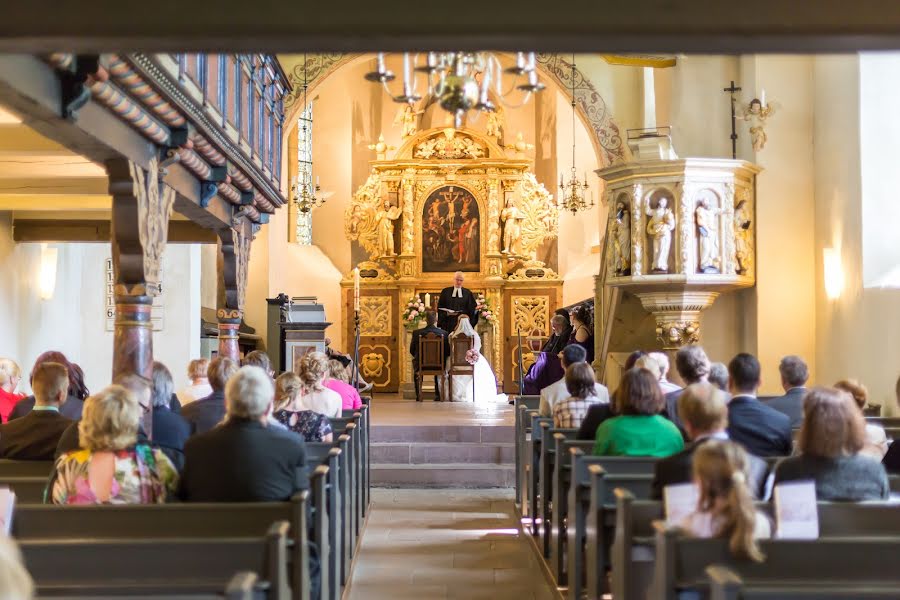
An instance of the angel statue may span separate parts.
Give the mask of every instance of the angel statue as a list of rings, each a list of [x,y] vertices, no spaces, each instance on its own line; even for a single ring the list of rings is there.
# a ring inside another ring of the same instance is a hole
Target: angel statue
[[[401,136],[404,138],[415,135],[418,129],[418,115],[421,115],[425,111],[415,111],[410,104],[405,104],[404,107],[399,110],[393,122],[394,125],[402,125],[402,131]]]
[[[383,204],[383,210],[379,211],[376,216],[378,242],[378,246],[382,256],[388,257],[396,255],[394,247],[394,226],[393,221],[399,218],[402,213],[402,209],[396,206],[392,206],[389,200],[385,200]]]
[[[745,274],[749,273],[751,269],[752,253],[752,237],[750,209],[749,203],[745,200],[741,200],[736,208],[734,216],[735,248],[736,272],[739,274]]]
[[[618,202],[616,206],[615,220],[613,226],[613,250],[612,269],[617,276],[626,276],[630,274],[630,238],[631,234],[630,229],[630,215],[628,210],[623,202]]]
[[[486,125],[486,134],[488,137],[492,137],[499,141],[502,136],[503,118],[502,109],[498,108],[488,114]]]
[[[675,225],[674,212],[667,206],[668,200],[663,197],[658,200],[657,209],[647,205],[646,213],[650,218],[647,224],[647,233],[652,237],[652,262],[651,271],[658,273],[668,273],[668,261],[672,235]]]
[[[767,141],[767,136],[765,129],[767,119],[773,115],[777,108],[777,104],[772,102],[764,104],[758,99],[753,99],[748,106],[741,108],[739,117],[751,124],[749,129],[753,148],[755,152],[760,152],[764,147]]]
[[[504,223],[503,248],[502,252],[505,254],[515,254],[521,234],[521,229],[520,222],[523,218],[519,209],[515,206],[512,196],[507,200],[506,207],[501,211],[500,218]]]
[[[722,211],[717,208],[711,208],[707,198],[701,197],[695,210],[695,215],[699,241],[699,271],[703,273],[720,273],[718,234],[718,216]]]

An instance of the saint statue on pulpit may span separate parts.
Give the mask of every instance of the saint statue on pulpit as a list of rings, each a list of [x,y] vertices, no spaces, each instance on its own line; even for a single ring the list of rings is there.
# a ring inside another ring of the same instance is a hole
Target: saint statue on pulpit
[[[383,210],[377,213],[377,226],[379,246],[382,255],[387,257],[396,255],[394,241],[394,226],[393,221],[399,218],[402,213],[402,209],[396,206],[392,206],[389,200],[385,200],[383,204]]]

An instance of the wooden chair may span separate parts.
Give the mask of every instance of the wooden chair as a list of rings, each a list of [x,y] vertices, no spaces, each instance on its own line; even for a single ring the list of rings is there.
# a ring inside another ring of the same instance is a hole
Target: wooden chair
[[[451,346],[450,363],[448,371],[450,400],[453,396],[453,375],[472,375],[473,403],[475,400],[475,390],[474,365],[467,363],[466,356],[468,351],[474,349],[474,337],[470,337],[462,335],[458,335],[451,338],[450,342]]]
[[[421,401],[421,389],[424,375],[443,376],[445,367],[445,341],[442,336],[432,333],[427,333],[419,338],[419,344],[417,362],[418,365],[416,375],[417,380],[416,391],[416,400]]]

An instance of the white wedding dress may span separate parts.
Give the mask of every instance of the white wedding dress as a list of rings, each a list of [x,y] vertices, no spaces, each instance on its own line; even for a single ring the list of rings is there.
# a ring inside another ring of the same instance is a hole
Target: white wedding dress
[[[450,334],[451,338],[460,335],[474,337],[474,348],[478,353],[478,359],[474,367],[474,391],[473,386],[473,375],[453,375],[453,393],[451,398],[449,390],[449,377],[444,377],[442,397],[449,398],[453,402],[473,402],[473,391],[475,404],[492,404],[498,402],[506,403],[508,400],[506,394],[497,394],[497,382],[491,366],[481,351],[482,346],[480,337],[471,325],[468,319],[462,319],[456,329]]]

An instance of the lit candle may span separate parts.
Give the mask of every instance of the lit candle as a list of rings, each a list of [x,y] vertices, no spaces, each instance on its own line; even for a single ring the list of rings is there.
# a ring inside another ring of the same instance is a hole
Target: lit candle
[[[360,272],[358,267],[354,269],[354,311],[359,313],[360,307]]]
[[[761,103],[761,107],[764,108],[766,107],[766,94],[765,89],[761,89],[761,95],[760,99]]]
[[[425,296],[425,302],[426,308],[430,308],[431,306],[431,298],[430,293],[426,293]]]
[[[411,73],[410,56],[407,51],[403,56],[403,65],[404,87],[404,94],[407,98],[411,96],[412,85],[411,82]]]

